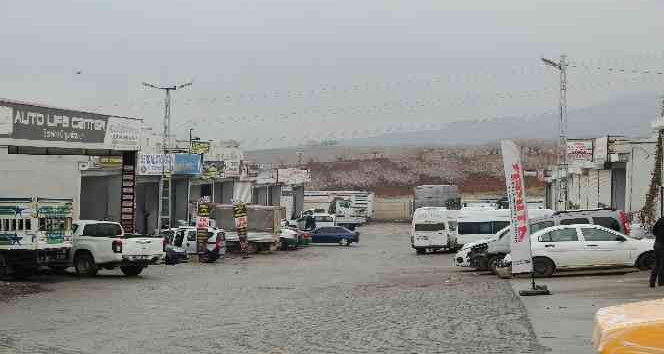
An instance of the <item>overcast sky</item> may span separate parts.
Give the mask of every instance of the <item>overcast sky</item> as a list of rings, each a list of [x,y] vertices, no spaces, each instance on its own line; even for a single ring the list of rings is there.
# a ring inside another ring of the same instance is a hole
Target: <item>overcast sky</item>
[[[570,69],[570,108],[590,107],[634,94],[664,92],[664,75],[616,74],[600,68],[664,69],[662,44],[664,4],[662,0],[597,1],[487,0],[427,0],[405,1],[375,0],[300,1],[252,0],[236,1],[104,0],[56,1],[0,0],[0,97],[144,118],[146,125],[159,127],[163,114],[163,93],[140,86],[142,80],[164,85],[194,80],[193,86],[176,92],[173,109],[174,133],[184,138],[190,125],[201,138],[239,139],[245,148],[291,145],[310,140],[371,136],[391,131],[435,129],[450,121],[542,114],[556,109],[558,77],[554,70],[541,64],[539,56],[557,59],[564,52],[577,67]],[[552,137],[557,126],[552,122]]]

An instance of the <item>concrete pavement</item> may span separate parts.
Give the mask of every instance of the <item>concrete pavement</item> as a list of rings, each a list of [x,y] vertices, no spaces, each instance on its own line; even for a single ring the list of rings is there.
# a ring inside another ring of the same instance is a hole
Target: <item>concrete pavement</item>
[[[594,315],[599,308],[620,304],[664,297],[664,287],[652,289],[648,287],[648,272],[641,272],[630,269],[625,270],[596,272],[570,272],[544,279],[536,279],[536,283],[547,285],[553,294],[548,296],[520,297],[527,310],[529,318],[541,345],[549,349],[551,353],[562,354],[592,353],[592,332]],[[515,292],[530,287],[530,278],[519,278],[509,280]]]

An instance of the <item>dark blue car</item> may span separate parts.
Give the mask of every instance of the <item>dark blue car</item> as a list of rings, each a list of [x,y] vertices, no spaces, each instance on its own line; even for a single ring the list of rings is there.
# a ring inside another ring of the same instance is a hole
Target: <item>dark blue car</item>
[[[342,245],[350,246],[352,242],[359,242],[359,232],[355,231],[351,231],[344,227],[335,226],[333,227],[322,227],[318,228],[311,233],[311,243],[338,243]]]

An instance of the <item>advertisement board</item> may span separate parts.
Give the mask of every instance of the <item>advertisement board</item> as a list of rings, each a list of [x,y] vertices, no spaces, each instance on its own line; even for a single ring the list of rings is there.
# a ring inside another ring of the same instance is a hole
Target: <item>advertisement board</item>
[[[191,153],[194,154],[208,154],[210,150],[210,144],[209,142],[197,141],[192,141],[191,144]]]
[[[597,163],[603,163],[607,161],[608,153],[608,137],[595,138],[593,157],[593,161]]]
[[[311,181],[310,175],[310,171],[305,169],[293,168],[288,168],[284,169],[278,169],[277,174],[277,178],[278,182],[291,185],[307,183]]]
[[[528,273],[532,272],[532,262],[529,227],[528,222],[528,212],[526,201],[525,185],[519,147],[512,141],[507,140],[501,142],[502,154],[508,199],[510,207],[511,243],[512,273],[516,274],[521,273]]]
[[[204,161],[203,164],[201,178],[206,179],[216,179],[224,177],[224,161]]]
[[[240,166],[241,164],[239,160],[235,161],[225,161],[224,172],[224,176],[225,178],[238,177],[240,176]]]
[[[14,101],[0,100],[0,144],[4,145],[21,146],[77,148],[88,149],[108,149],[122,151],[136,151],[140,149],[140,136],[142,121],[137,119],[121,117],[35,105]]]
[[[173,155],[157,154],[152,154],[138,153],[138,168],[137,173],[140,175],[160,175],[163,173],[171,173],[173,170],[173,161],[174,157]]]
[[[592,139],[588,140],[567,140],[567,147],[566,151],[567,155],[567,159],[570,163],[579,162],[589,162],[593,161],[593,140]]]
[[[272,184],[277,183],[277,170],[273,169],[264,169],[258,171],[257,176],[256,183],[259,184]]]
[[[197,175],[202,173],[201,155],[190,154],[174,154],[173,174],[178,175]]]

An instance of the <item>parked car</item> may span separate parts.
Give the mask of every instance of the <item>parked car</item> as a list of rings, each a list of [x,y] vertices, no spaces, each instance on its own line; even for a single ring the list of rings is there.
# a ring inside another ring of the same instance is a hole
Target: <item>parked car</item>
[[[529,216],[533,217],[529,220],[530,230],[531,234],[548,227],[560,225],[583,224],[596,224],[609,228],[627,235],[629,235],[631,229],[629,221],[624,212],[619,210],[605,209],[579,210],[558,211],[556,212],[551,211],[534,209],[529,211]],[[509,227],[501,230],[493,237],[473,243],[470,251],[463,252],[466,258],[463,262],[456,265],[463,266],[468,266],[480,270],[490,270],[495,273],[495,267],[498,261],[510,252],[510,246]]]
[[[187,250],[182,247],[175,246],[174,242],[176,231],[171,229],[169,230],[164,230],[161,232],[161,236],[164,237],[166,244],[164,248],[165,253],[165,263],[168,265],[174,265],[179,263],[188,262],[189,259]]]
[[[311,233],[311,243],[338,243],[342,245],[349,246],[354,242],[359,242],[359,231],[351,231],[344,227],[336,226],[329,227],[322,227],[318,228]]]
[[[165,246],[164,238],[159,236],[125,234],[121,225],[117,222],[89,220],[79,220],[72,223],[73,237],[73,250],[70,255],[69,265],[74,266],[78,275],[85,276],[95,276],[100,268],[107,269],[113,269],[119,267],[126,276],[137,276],[150,264],[161,263],[165,254],[164,250]]]
[[[637,240],[622,233],[599,225],[584,224],[582,225],[563,225],[550,227],[539,231],[531,235],[531,239],[534,273],[539,276],[550,276],[557,270],[581,268],[604,267],[634,266],[642,270],[650,269],[654,265],[653,239],[645,239]]]
[[[301,242],[303,235],[298,229],[294,227],[290,227],[282,226],[280,233],[280,237],[281,249],[285,251],[291,248],[297,247]]]

